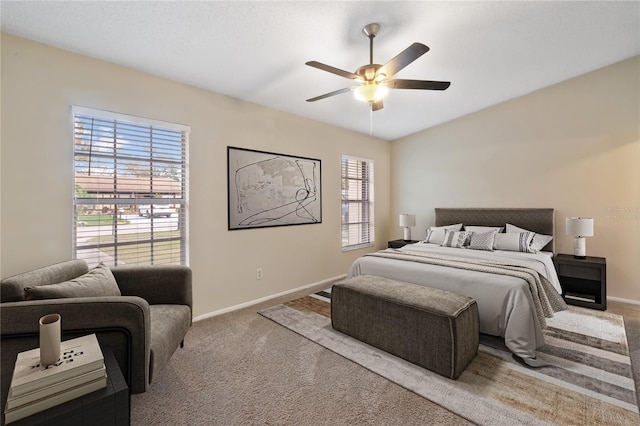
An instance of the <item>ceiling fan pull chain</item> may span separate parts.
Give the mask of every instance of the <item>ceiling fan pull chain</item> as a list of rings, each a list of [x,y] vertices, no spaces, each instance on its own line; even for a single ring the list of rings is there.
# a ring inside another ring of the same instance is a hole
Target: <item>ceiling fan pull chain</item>
[[[373,136],[373,110],[374,109],[370,108],[370,136]]]

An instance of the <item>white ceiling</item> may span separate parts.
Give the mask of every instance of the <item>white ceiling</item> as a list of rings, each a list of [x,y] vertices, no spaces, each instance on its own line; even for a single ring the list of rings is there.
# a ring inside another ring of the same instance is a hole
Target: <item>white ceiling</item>
[[[23,2],[2,0],[0,6],[2,31],[255,103],[369,135],[372,126],[374,136],[393,140],[535,90],[640,54],[640,2],[339,2],[135,2],[131,1]],[[381,29],[374,43],[374,62],[383,64],[415,41],[426,44],[431,50],[397,74],[398,78],[452,81],[447,91],[391,90],[384,109],[371,114],[368,104],[357,101],[348,93],[311,103],[304,99],[352,85],[352,81],[303,65],[311,59],[349,71],[368,63],[368,40],[360,30],[371,21],[380,23]]]

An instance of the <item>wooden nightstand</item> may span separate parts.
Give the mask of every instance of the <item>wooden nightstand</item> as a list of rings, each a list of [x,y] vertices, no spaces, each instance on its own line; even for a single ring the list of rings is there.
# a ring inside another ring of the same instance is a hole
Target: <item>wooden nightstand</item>
[[[563,296],[567,304],[602,310],[606,310],[606,259],[599,257],[588,257],[585,259],[576,259],[573,255],[559,254],[554,258],[554,262],[563,291]]]
[[[400,248],[408,244],[411,244],[419,242],[418,240],[414,240],[406,241],[402,239],[398,239],[400,240],[396,240],[390,241],[388,243],[388,248]]]

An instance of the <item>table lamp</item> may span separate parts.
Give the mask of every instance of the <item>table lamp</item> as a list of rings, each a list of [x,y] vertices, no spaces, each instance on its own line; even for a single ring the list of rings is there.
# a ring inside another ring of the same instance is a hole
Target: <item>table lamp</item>
[[[415,221],[415,214],[399,214],[399,225],[404,228],[404,241],[411,241],[411,227],[415,226],[416,222]]]
[[[574,236],[574,258],[582,259],[586,259],[586,241],[584,237],[594,236],[593,218],[571,217],[566,217],[566,234]]]

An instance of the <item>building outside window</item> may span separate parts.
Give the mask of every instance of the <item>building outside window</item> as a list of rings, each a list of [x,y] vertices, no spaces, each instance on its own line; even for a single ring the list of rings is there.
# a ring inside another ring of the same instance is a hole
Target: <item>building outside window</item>
[[[188,167],[187,154],[189,127],[181,125],[86,108],[73,107],[74,135],[74,190],[73,242],[74,257],[86,260],[90,266],[103,262],[109,265],[133,264],[137,265],[188,264]]]
[[[375,240],[374,235],[374,164],[372,160],[343,155],[341,168],[342,186],[342,221],[341,244],[344,251],[363,247],[372,246]]]

